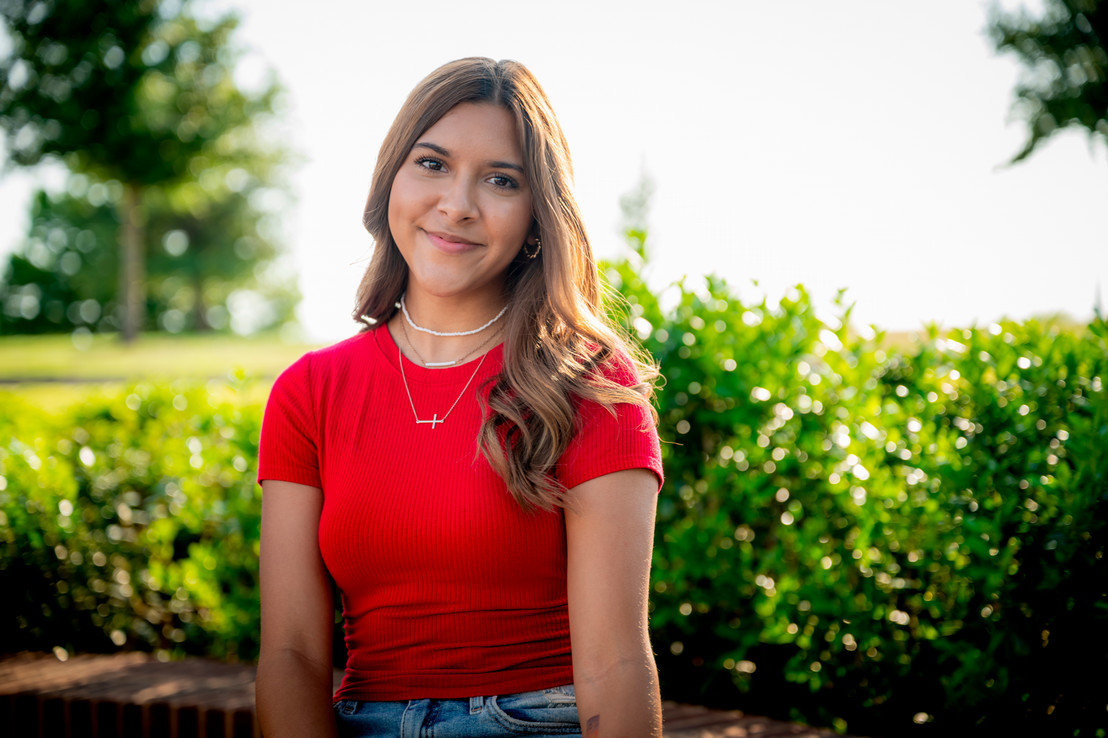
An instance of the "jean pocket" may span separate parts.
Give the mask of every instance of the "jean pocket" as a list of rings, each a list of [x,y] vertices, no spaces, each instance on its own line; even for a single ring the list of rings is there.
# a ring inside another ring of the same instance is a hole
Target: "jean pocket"
[[[575,691],[573,684],[550,688],[542,691],[549,703],[553,706],[576,705]]]
[[[338,715],[347,716],[351,716],[356,712],[358,704],[356,700],[339,700],[333,704],[333,709]]]
[[[518,735],[568,735],[579,734],[580,724],[572,685],[547,689],[492,697],[486,702],[490,717],[501,726]]]

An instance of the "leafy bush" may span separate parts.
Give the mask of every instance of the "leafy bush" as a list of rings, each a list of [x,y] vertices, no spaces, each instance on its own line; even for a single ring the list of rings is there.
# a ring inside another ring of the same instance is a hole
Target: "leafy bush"
[[[1031,322],[929,335],[911,353],[885,353],[880,335],[858,339],[847,328],[849,313],[821,322],[801,287],[776,305],[743,305],[724,281],[709,278],[702,289],[677,288],[673,308],[664,309],[628,263],[609,266],[609,278],[631,303],[625,319],[662,366],[668,382],[658,399],[668,479],[660,497],[651,620],[666,697],[736,707],[874,735],[923,735],[984,730],[990,734],[1104,735],[1108,719],[1102,681],[1078,666],[1102,664],[1108,652],[1108,569],[1104,558],[1108,516],[1108,323],[1098,319],[1080,336]]]
[[[1095,671],[1108,653],[1108,574],[1104,553],[1108,532],[1108,324],[1099,319],[1082,332],[1061,332],[1033,321],[929,335],[908,352],[887,348],[881,334],[861,338],[848,330],[849,312],[822,320],[801,288],[777,304],[744,304],[723,280],[674,287],[658,298],[641,281],[642,263],[607,265],[608,278],[628,299],[625,322],[662,364],[668,382],[658,396],[667,478],[660,500],[650,607],[665,697],[731,707],[873,735],[993,734],[1104,735],[1106,699]],[[205,386],[138,387],[89,401],[55,420],[8,397],[0,401],[0,513],[0,649],[111,650],[118,647],[247,659],[257,654],[257,548],[260,504],[253,474],[261,407],[240,395],[214,399]]]
[[[252,660],[258,649],[257,564],[261,500],[251,470],[255,468],[261,407],[214,398],[204,385],[153,386],[141,384],[114,395],[89,399],[65,419],[48,417],[8,395],[2,398],[0,437],[10,439],[0,450],[0,574],[6,594],[0,601],[0,653],[26,649],[96,651],[124,648]]]

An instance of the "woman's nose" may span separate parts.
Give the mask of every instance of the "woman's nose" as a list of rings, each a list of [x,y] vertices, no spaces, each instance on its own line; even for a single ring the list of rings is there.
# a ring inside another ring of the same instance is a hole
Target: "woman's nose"
[[[477,217],[477,206],[475,194],[472,184],[463,178],[458,177],[451,180],[446,186],[440,198],[439,205],[440,212],[455,222]]]

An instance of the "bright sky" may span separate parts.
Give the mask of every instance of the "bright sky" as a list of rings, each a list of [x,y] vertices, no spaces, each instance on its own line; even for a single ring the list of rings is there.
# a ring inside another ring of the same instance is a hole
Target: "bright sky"
[[[853,322],[902,331],[934,321],[948,327],[1060,311],[1086,320],[1101,289],[1108,307],[1108,147],[1075,130],[1056,137],[1023,164],[1004,166],[1024,141],[1023,123],[1008,116],[1017,64],[994,54],[984,34],[987,4],[970,0],[893,3],[877,0],[784,3],[727,1],[506,3],[487,0],[402,2],[216,0],[244,14],[239,40],[257,54],[242,66],[244,80],[264,61],[274,67],[291,94],[287,133],[305,160],[292,184],[298,203],[285,228],[304,298],[299,314],[309,338],[338,339],[356,330],[348,316],[372,243],[359,222],[378,146],[407,93],[423,76],[445,61],[471,54],[516,59],[528,65],[545,87],[563,124],[575,159],[578,194],[596,251],[607,258],[620,252],[618,201],[647,172],[657,184],[650,220],[651,284],[661,287],[685,275],[725,275],[745,301],[776,300],[797,283],[805,284],[823,309],[841,287],[856,304]],[[26,223],[26,175],[0,180],[0,252],[13,247]]]

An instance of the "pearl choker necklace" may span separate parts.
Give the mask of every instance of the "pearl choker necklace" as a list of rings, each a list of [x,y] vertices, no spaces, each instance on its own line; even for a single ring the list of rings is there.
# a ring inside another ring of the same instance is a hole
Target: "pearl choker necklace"
[[[412,319],[407,310],[404,298],[402,294],[399,303],[400,307],[407,322],[413,329],[425,333],[441,337],[457,337],[474,335],[483,331],[498,321],[506,312],[508,308],[507,303],[494,318],[478,328],[466,331],[450,332],[440,332],[417,325]]]
[[[476,347],[457,359],[448,361],[430,362],[424,359],[412,342],[407,330],[406,324],[402,321],[400,324],[405,341],[412,352],[422,365],[428,368],[437,368],[453,366],[461,363],[470,356],[476,353],[490,344],[499,334],[498,330],[491,333],[489,337]]]

